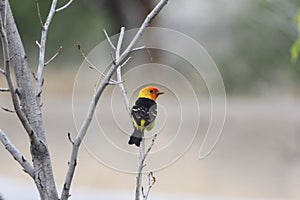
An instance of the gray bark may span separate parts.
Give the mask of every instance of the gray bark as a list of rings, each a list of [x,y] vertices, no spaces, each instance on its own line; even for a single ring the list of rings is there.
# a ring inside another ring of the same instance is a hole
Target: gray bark
[[[58,196],[54,180],[50,157],[43,126],[41,109],[34,91],[32,80],[32,75],[27,61],[27,57],[15,22],[12,13],[9,2],[5,0],[0,0],[0,13],[4,21],[7,37],[10,60],[9,58],[10,66],[14,67],[14,73],[17,85],[17,92],[22,110],[26,117],[33,131],[28,133],[31,142],[30,147],[34,171],[34,180],[40,195],[40,198],[44,200],[51,200],[58,199]]]

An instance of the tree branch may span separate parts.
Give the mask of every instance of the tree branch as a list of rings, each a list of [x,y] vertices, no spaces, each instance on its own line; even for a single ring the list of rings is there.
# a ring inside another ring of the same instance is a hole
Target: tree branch
[[[166,4],[169,0],[161,0],[157,5],[150,13],[147,17],[130,43],[127,47],[125,51],[121,54],[119,58],[114,61],[108,72],[102,81],[96,89],[89,106],[86,116],[76,137],[72,150],[64,185],[61,196],[61,200],[67,200],[70,195],[70,187],[73,179],[74,173],[77,163],[77,159],[79,148],[83,139],[85,136],[89,127],[95,112],[96,107],[98,103],[100,97],[102,93],[108,84],[114,72],[116,71],[117,67],[123,63],[129,55],[131,51],[136,43],[141,37],[145,29],[151,21]]]
[[[145,163],[144,163],[146,158],[150,152],[154,144],[157,137],[157,134],[155,134],[152,139],[152,142],[148,148],[146,152],[145,151],[145,142],[144,135],[142,135],[142,139],[139,151],[139,162],[137,175],[136,180],[136,189],[135,200],[140,200],[142,184],[142,178],[143,168],[145,167]],[[150,187],[149,191],[150,193],[150,189],[151,189]]]
[[[69,6],[70,6],[73,1],[74,0],[69,0],[69,2],[68,2],[63,6],[59,8],[57,8],[55,12],[59,12],[65,9]]]
[[[13,110],[7,108],[1,107],[1,109],[7,112],[11,113],[15,113],[17,111]]]
[[[89,68],[90,68],[98,72],[101,76],[105,77],[105,74],[102,72],[95,66],[94,65],[87,57],[81,47],[80,43],[78,43],[77,46],[81,54],[85,61],[89,64]]]
[[[56,53],[45,63],[45,66],[52,62],[61,52],[62,50],[62,46],[60,46]]]
[[[54,16],[56,8],[57,0],[52,0],[52,3],[46,20],[44,24],[42,24],[42,29],[41,38],[39,44],[39,61],[38,68],[36,76],[36,89],[35,93],[37,98],[38,104],[40,103],[40,96],[42,88],[43,72],[43,71],[45,64],[45,57],[46,45],[48,29]]]
[[[156,178],[153,176],[153,172],[149,172],[147,176],[147,183],[145,193],[143,193],[143,200],[147,200],[151,189],[155,183],[156,182]]]
[[[127,92],[124,86],[122,78],[122,66],[123,66],[127,63],[130,58],[129,56],[128,59],[124,61],[124,63],[123,64],[118,66],[116,71],[117,75],[117,81],[121,83],[117,85],[119,86],[119,87],[122,92],[124,100],[125,108],[128,113],[131,120],[131,115],[129,101],[127,94]],[[121,58],[120,57],[121,48],[124,36],[125,28],[126,27],[121,27],[121,29],[118,41],[117,46],[115,53],[116,60],[117,59]]]
[[[13,157],[23,168],[24,172],[28,174],[34,179],[35,174],[32,165],[28,162],[27,161],[24,157],[19,151],[11,142],[7,137],[5,133],[0,129],[0,140],[5,147],[6,149]]]
[[[36,0],[36,4],[38,17],[41,25],[43,28],[43,22],[40,10],[39,0]]]
[[[81,47],[80,43],[78,43],[77,46],[81,54],[84,59],[89,65],[88,67],[93,70],[94,70],[102,76],[105,77],[106,75],[97,68],[87,57]],[[118,82],[112,79],[111,79],[109,83],[109,84],[114,85],[118,84]],[[107,65],[109,66],[112,64]]]
[[[46,45],[48,30],[54,16],[56,12],[60,11],[68,7],[73,1],[74,0],[71,0],[64,6],[60,8],[56,9],[57,4],[57,0],[52,0],[52,3],[46,20],[44,24],[42,24],[42,31],[41,35],[40,42],[35,42],[38,44],[39,48],[39,61],[37,73],[36,78],[36,89],[35,93],[37,98],[38,103],[40,103],[40,95],[42,90],[43,74],[43,70],[45,65],[49,63],[49,61],[45,63],[45,59]],[[58,54],[54,56],[49,60],[51,61],[58,55],[61,49],[56,53]],[[37,5],[39,8],[38,4],[38,0],[37,1]],[[40,12],[39,15],[40,17]]]
[[[122,55],[124,54],[128,54],[133,48],[136,43],[140,38],[140,37],[143,33],[146,27],[148,27],[150,23],[162,9],[168,2],[168,0],[160,0],[160,1],[155,7],[147,16],[143,23],[139,29],[137,33],[134,37],[131,42],[127,47],[125,51],[124,51]]]
[[[109,43],[113,50],[116,50],[116,48],[110,39],[105,29],[103,29],[103,31]]]
[[[1,29],[1,35],[4,54],[6,80],[11,93],[13,104],[17,114],[30,139],[30,150],[32,157],[34,172],[34,178],[35,184],[39,192],[41,199],[58,199],[58,197],[52,169],[51,161],[47,145],[43,124],[42,115],[39,104],[35,95],[32,80],[32,75],[27,60],[24,48],[8,1],[0,1]],[[10,72],[10,63],[14,68],[14,73],[17,87],[15,90]],[[3,21],[5,19],[5,24]]]

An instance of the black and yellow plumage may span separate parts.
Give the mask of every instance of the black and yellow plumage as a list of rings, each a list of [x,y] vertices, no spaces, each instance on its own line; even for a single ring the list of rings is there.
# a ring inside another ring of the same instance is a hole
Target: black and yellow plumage
[[[128,144],[134,144],[139,147],[143,137],[143,134],[145,130],[149,131],[154,127],[157,114],[157,106],[156,101],[157,97],[164,92],[160,92],[157,88],[152,86],[147,86],[149,87],[144,88],[139,92],[139,96],[131,110],[132,121],[134,126],[134,131],[130,137]]]

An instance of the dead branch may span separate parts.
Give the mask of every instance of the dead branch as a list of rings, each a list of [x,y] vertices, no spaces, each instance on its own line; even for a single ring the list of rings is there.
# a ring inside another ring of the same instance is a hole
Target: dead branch
[[[44,132],[42,116],[39,103],[35,95],[33,85],[31,79],[31,72],[29,68],[25,51],[8,1],[0,1],[1,29],[1,35],[5,67],[5,75],[10,92],[14,108],[18,116],[30,139],[30,150],[32,158],[34,173],[32,177],[39,192],[41,199],[58,199],[58,197],[52,169],[51,161]],[[11,77],[10,66],[14,66],[14,72],[17,90],[15,88]],[[25,160],[24,157],[21,159]]]
[[[55,12],[59,12],[65,9],[69,6],[70,6],[73,1],[74,0],[69,0],[65,5],[59,8],[57,8]]]
[[[71,137],[71,135],[68,131],[68,138],[71,144],[74,145],[74,142]]]
[[[37,41],[35,41],[36,45],[40,48],[41,48],[41,46],[39,42]]]
[[[116,50],[116,48],[110,39],[105,29],[103,29],[103,31],[109,43],[113,50]]]
[[[7,112],[11,113],[15,113],[17,111],[3,107],[1,107],[1,109]]]
[[[139,151],[139,162],[137,175],[136,180],[136,189],[135,200],[139,200],[141,195],[142,181],[142,177],[143,169],[145,166],[145,160],[148,155],[150,152],[154,144],[157,137],[157,134],[155,134],[152,139],[152,141],[150,145],[147,150],[146,152],[145,149],[145,140],[143,135]],[[150,192],[150,188],[148,192]]]
[[[52,62],[62,51],[62,46],[60,46],[56,53],[46,62],[45,61],[45,66]]]
[[[44,25],[42,18],[40,10],[39,0],[36,0],[36,4],[38,17],[41,25],[43,28],[43,23]]]
[[[104,77],[106,75],[98,69],[87,57],[81,47],[80,43],[77,44],[78,49],[80,52],[85,61],[89,64],[89,68],[96,71],[97,72],[102,76]]]
[[[77,158],[79,149],[81,142],[85,136],[92,120],[94,115],[97,104],[102,93],[108,84],[113,74],[116,70],[118,66],[122,64],[128,57],[131,51],[136,43],[142,36],[145,29],[162,8],[163,8],[169,0],[161,0],[157,5],[150,13],[146,18],[136,34],[130,43],[122,54],[120,55],[119,59],[115,59],[113,63],[108,72],[99,85],[96,89],[91,101],[85,118],[77,135],[75,139],[70,158],[68,170],[65,179],[65,181],[61,196],[61,200],[67,200],[70,195],[70,189],[74,174],[75,169],[77,164]]]
[[[143,195],[143,200],[147,200],[151,189],[155,183],[156,182],[156,178],[154,177],[153,172],[149,172],[147,176],[147,183],[145,191],[142,195]]]
[[[107,76],[102,72],[88,59],[83,50],[81,47],[80,43],[77,44],[78,50],[79,50],[81,54],[84,59],[89,65],[88,67],[93,70],[94,70],[103,77]],[[120,83],[121,82],[118,82],[112,79],[111,78],[108,84],[112,85],[116,85]],[[107,65],[109,66],[112,64]]]
[[[124,100],[125,108],[128,113],[131,120],[131,115],[129,101],[127,94],[127,92],[124,86],[122,78],[122,66],[123,66],[129,61],[130,57],[128,57],[124,62],[123,64],[118,66],[116,71],[117,75],[117,81],[121,83],[117,85],[119,86],[119,87],[122,92]],[[121,29],[118,41],[117,46],[115,53],[116,60],[117,59],[121,58],[120,57],[121,48],[124,36],[125,31],[125,27],[121,27]]]
[[[132,57],[128,57],[122,64],[123,65],[120,65],[121,68],[125,66],[129,61]]]
[[[40,96],[42,88],[43,72],[45,65],[49,63],[49,62],[45,62],[46,45],[48,30],[54,16],[56,12],[58,12],[56,8],[57,4],[57,0],[52,0],[51,6],[47,17],[45,23],[44,23],[40,20],[42,24],[42,31],[40,41],[35,43],[39,46],[39,59],[38,68],[36,76],[36,89],[35,93],[37,98],[38,103],[40,103]],[[68,7],[72,2],[72,0],[71,0],[64,6],[58,9],[59,11],[64,9]],[[50,63],[59,53],[60,51],[58,51],[57,55],[54,56],[50,59]],[[38,14],[41,20],[41,14],[39,13],[39,9],[38,10]],[[37,7],[39,8],[38,1],[38,0],[37,1]]]
[[[24,172],[28,174],[34,179],[35,174],[32,165],[28,162],[27,161],[24,157],[19,151],[11,142],[7,137],[5,133],[0,129],[0,140],[5,147],[8,152],[9,150],[9,152],[13,157],[23,168]]]
[[[134,52],[142,50],[146,50],[146,51],[148,54],[150,58],[151,61],[153,59],[151,54],[148,48],[144,46],[140,46],[142,47],[139,47],[132,49],[132,52]]]

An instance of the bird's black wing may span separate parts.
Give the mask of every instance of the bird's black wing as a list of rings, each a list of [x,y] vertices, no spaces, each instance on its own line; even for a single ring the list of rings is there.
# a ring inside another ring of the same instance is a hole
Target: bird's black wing
[[[154,121],[157,115],[157,106],[155,102],[149,99],[143,98],[139,98],[134,105],[131,110],[131,114],[138,126],[141,126],[141,122],[143,118],[145,121],[145,125],[144,123],[145,128],[147,126]]]

